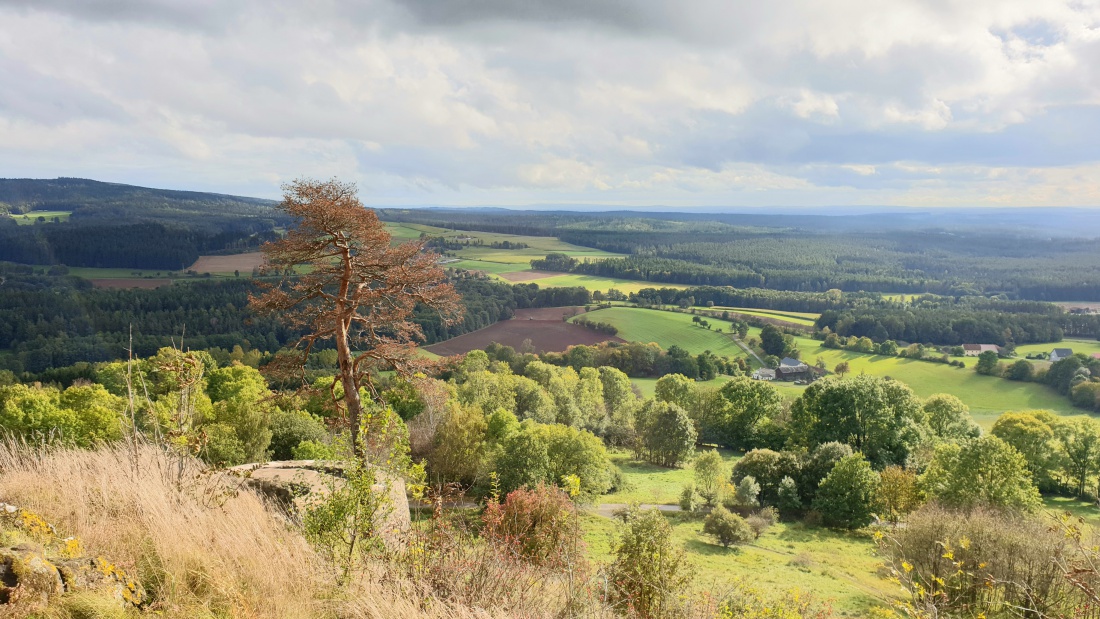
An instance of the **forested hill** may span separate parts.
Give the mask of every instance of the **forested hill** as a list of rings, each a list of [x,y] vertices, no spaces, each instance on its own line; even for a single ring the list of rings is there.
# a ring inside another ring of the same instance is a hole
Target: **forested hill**
[[[0,259],[23,264],[63,264],[68,266],[175,270],[186,268],[202,254],[250,251],[274,237],[274,229],[290,222],[270,200],[208,193],[155,189],[72,178],[48,179],[0,179]],[[30,216],[29,225],[17,225],[16,219],[5,214]]]
[[[113,224],[122,221],[153,221],[206,228],[221,228],[253,220],[273,220],[277,215],[274,201],[254,198],[210,193],[157,189],[74,178],[51,179],[0,179],[0,210],[18,214],[34,211],[71,211],[71,222],[110,220]]]

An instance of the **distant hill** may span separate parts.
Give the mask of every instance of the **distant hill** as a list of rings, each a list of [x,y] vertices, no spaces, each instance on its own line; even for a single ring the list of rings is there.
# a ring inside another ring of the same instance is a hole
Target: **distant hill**
[[[177,270],[193,263],[201,254],[252,252],[263,242],[276,237],[275,228],[288,224],[290,220],[275,208],[276,201],[210,193],[156,189],[73,178],[53,179],[0,179],[0,213],[32,214],[30,225],[19,225],[15,218],[0,215],[0,260],[26,264],[63,264],[69,266]],[[45,213],[40,220],[32,215],[37,212]]]
[[[276,202],[262,199],[211,193],[157,189],[76,178],[51,179],[0,179],[0,210],[18,214],[34,211],[72,211],[71,220],[74,224],[109,221],[113,223],[157,222],[180,225],[193,229],[216,230],[269,227],[280,217],[274,209]],[[268,225],[256,226],[257,220],[267,220]]]

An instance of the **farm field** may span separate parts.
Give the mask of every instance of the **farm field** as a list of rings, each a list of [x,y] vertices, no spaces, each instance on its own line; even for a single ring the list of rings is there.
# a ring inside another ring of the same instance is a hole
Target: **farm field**
[[[600,333],[571,323],[563,322],[560,314],[554,314],[566,308],[546,308],[535,310],[517,310],[515,318],[498,322],[488,327],[423,348],[434,354],[442,356],[461,354],[477,349],[481,349],[493,342],[510,346],[519,350],[525,340],[530,340],[536,352],[561,352],[573,345],[581,344],[590,345],[605,341],[624,341],[619,338]]]
[[[68,271],[70,275],[87,279],[127,279],[150,278],[162,279],[168,277],[173,273],[179,273],[174,271],[162,270],[156,271],[125,268],[103,268],[81,267],[69,267]],[[41,269],[48,269],[49,266],[42,265]]]
[[[612,307],[587,313],[586,318],[592,321],[613,324],[618,330],[618,336],[628,341],[654,342],[666,349],[673,345],[677,345],[692,354],[699,354],[707,350],[719,356],[739,357],[748,356],[732,339],[728,332],[729,323],[713,319],[708,319],[719,328],[723,328],[727,333],[721,333],[695,326],[692,320],[692,315],[682,313],[627,307]]]
[[[224,274],[233,275],[235,270],[245,275],[250,275],[253,269],[263,265],[264,259],[261,252],[251,252],[240,254],[200,256],[197,261],[187,269],[199,273]]]
[[[719,306],[706,309],[709,311],[717,310],[765,318],[774,318],[804,326],[812,326],[821,314],[803,312],[791,312],[772,310],[753,308],[743,308]]]
[[[47,223],[52,222],[55,217],[62,221],[67,221],[71,215],[71,211],[32,211],[28,213],[17,215],[12,215],[12,217],[18,225],[32,225],[38,222],[38,217],[43,217]]]

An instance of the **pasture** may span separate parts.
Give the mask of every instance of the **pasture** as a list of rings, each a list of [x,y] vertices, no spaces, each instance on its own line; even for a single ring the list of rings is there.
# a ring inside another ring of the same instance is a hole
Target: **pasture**
[[[68,220],[72,211],[32,211],[24,214],[10,215],[18,225],[32,225],[41,221],[45,223],[53,223],[55,218],[63,222]]]
[[[1074,353],[1082,353],[1089,355],[1100,353],[1100,341],[1095,340],[1075,339],[1068,338],[1056,343],[1031,344],[1016,346],[1016,353],[1019,358],[1024,358],[1029,354],[1034,354],[1038,352],[1049,353],[1055,348],[1068,348],[1072,349]]]
[[[1003,411],[1047,408],[1061,415],[1080,415],[1084,413],[1070,404],[1069,400],[1041,384],[1016,382],[977,374],[972,367],[958,368],[938,363],[825,348],[819,341],[806,337],[795,337],[803,361],[812,365],[820,358],[831,372],[842,361],[850,365],[850,375],[867,374],[893,378],[905,383],[920,397],[925,398],[938,393],[948,393],[960,398],[970,409],[971,414],[979,424],[988,429]],[[619,337],[629,341],[656,342],[664,348],[676,344],[695,354],[708,349],[721,356],[746,356],[725,332],[721,334],[694,326],[691,314],[624,307],[615,307],[588,313],[589,319],[614,324],[619,330]],[[777,386],[786,397],[796,398],[805,387],[776,381]],[[632,379],[644,395],[652,395],[654,379]],[[748,338],[760,338],[760,329],[751,327]],[[728,329],[727,323],[710,319],[711,323]]]
[[[718,356],[741,357],[747,355],[733,340],[729,332],[730,323],[715,319],[707,319],[715,329],[722,328],[724,333],[699,327],[692,322],[693,315],[683,313],[628,307],[611,307],[590,312],[585,315],[589,321],[610,323],[618,329],[618,336],[628,341],[654,342],[666,349],[674,345],[678,346],[695,355],[708,350]]]
[[[792,323],[799,326],[812,326],[821,314],[804,312],[792,312],[753,308],[743,308],[719,306],[711,308],[707,308],[707,311],[728,311],[732,313],[771,319],[776,319],[786,322]]]
[[[1062,415],[1080,415],[1084,412],[1073,407],[1069,401],[1044,385],[1010,381],[996,377],[979,375],[971,367],[959,368],[937,363],[877,355],[872,355],[826,348],[819,341],[803,337],[796,337],[796,344],[800,351],[802,360],[811,364],[822,358],[830,372],[839,362],[848,361],[852,375],[863,373],[879,376],[888,376],[906,383],[922,398],[938,393],[948,393],[958,397],[969,406],[971,414],[979,424],[988,429],[1003,411],[1045,408]],[[749,335],[759,337],[759,330],[752,329]]]

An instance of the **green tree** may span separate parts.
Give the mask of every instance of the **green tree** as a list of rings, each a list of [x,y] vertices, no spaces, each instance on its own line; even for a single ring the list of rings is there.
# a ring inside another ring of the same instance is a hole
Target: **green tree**
[[[784,411],[784,400],[776,387],[768,382],[753,380],[748,377],[741,376],[731,380],[721,387],[718,393],[723,403],[714,421],[719,439],[722,443],[736,449],[748,449],[759,446],[760,436],[763,426],[771,420],[781,416]]]
[[[783,336],[783,333],[777,328],[770,324],[766,324],[761,331],[761,347],[766,354],[779,357],[783,356],[787,349],[787,343]]]
[[[741,459],[734,464],[731,474],[731,480],[735,485],[748,476],[753,477],[760,487],[760,503],[767,505],[773,505],[777,502],[779,485],[784,476],[797,477],[799,473],[799,460],[795,454],[788,452],[778,452],[768,449],[754,449],[745,454]]]
[[[656,509],[642,510],[633,505],[624,515],[618,538],[613,544],[612,553],[615,559],[608,569],[611,603],[622,608],[630,608],[637,617],[648,619],[670,619],[683,616],[685,599],[693,574],[684,552],[672,539],[672,528],[662,514]]]
[[[722,457],[716,450],[708,450],[696,456],[693,463],[695,485],[700,493],[709,505],[717,504],[719,497],[719,493],[729,473]]]
[[[850,372],[850,367],[849,362],[844,361],[837,364],[834,368],[833,372],[837,375],[841,377]]]
[[[1054,433],[1055,443],[1062,458],[1064,471],[1067,477],[1073,481],[1076,492],[1080,496],[1084,495],[1086,485],[1089,479],[1097,470],[1100,465],[1100,426],[1092,418],[1081,418],[1077,419],[1059,419],[1052,427]]]
[[[271,416],[271,429],[272,435],[269,446],[272,459],[277,461],[293,459],[293,450],[303,442],[324,443],[328,437],[328,432],[323,422],[304,411],[275,409]]]
[[[636,428],[646,460],[662,466],[674,467],[691,457],[697,437],[697,433],[692,421],[684,409],[673,403],[649,400],[641,408],[636,417]]]
[[[1025,458],[1029,470],[1034,480],[1042,486],[1052,482],[1055,471],[1058,467],[1057,447],[1054,443],[1054,432],[1051,425],[1054,421],[1054,415],[1048,411],[1021,411],[1003,413],[992,426],[991,434],[1001,439],[1014,448]]]
[[[993,351],[985,351],[980,354],[975,369],[977,373],[985,375],[996,375],[1000,373],[999,358],[997,353]]]
[[[733,544],[750,541],[756,537],[744,518],[731,512],[724,507],[719,505],[708,514],[704,521],[703,533],[714,537],[722,546],[727,548]]]
[[[655,385],[654,397],[661,402],[671,403],[685,409],[690,408],[693,393],[695,386],[695,381],[681,374],[668,374],[658,379]]]
[[[813,505],[822,515],[823,521],[827,526],[849,529],[863,528],[873,521],[873,511],[876,505],[879,482],[879,478],[868,461],[859,454],[853,454],[840,460],[822,481],[818,489]]]
[[[456,482],[471,485],[481,481],[485,473],[489,446],[486,440],[488,425],[486,417],[478,406],[450,401],[447,405],[444,418],[435,433],[434,446],[427,459],[427,470],[436,482]]]
[[[798,479],[802,502],[807,505],[812,505],[818,489],[821,483],[839,461],[853,454],[852,448],[844,443],[834,441],[820,444],[802,457],[800,468],[795,474]]]
[[[941,438],[954,440],[977,437],[980,433],[980,429],[970,416],[968,406],[957,397],[949,394],[935,394],[924,401],[923,407],[927,423],[934,435]]]
[[[780,482],[777,491],[777,499],[776,506],[782,513],[790,513],[801,509],[803,504],[799,492],[798,486],[794,479],[789,476],[785,476]]]
[[[878,509],[883,518],[891,522],[896,523],[920,505],[921,497],[917,475],[911,470],[896,466],[890,466],[879,473],[880,482],[878,493],[879,504]]]
[[[1033,374],[1033,367],[1031,363],[1024,359],[1019,359],[1010,365],[1005,374],[1006,379],[1017,381],[1031,381]]]
[[[823,442],[836,441],[847,443],[856,451],[862,452],[872,464],[879,467],[905,462],[911,450],[922,441],[928,430],[921,424],[924,414],[919,400],[907,386],[897,381],[868,375],[861,375],[849,380],[825,378],[809,386],[792,406],[791,411],[794,440],[803,446],[812,447]]]
[[[985,436],[960,442],[938,445],[931,462],[921,478],[921,485],[929,499],[947,506],[969,509],[982,506],[1024,511],[1036,510],[1041,504],[1040,495],[1033,482],[1024,457],[1012,447],[995,436]]]

